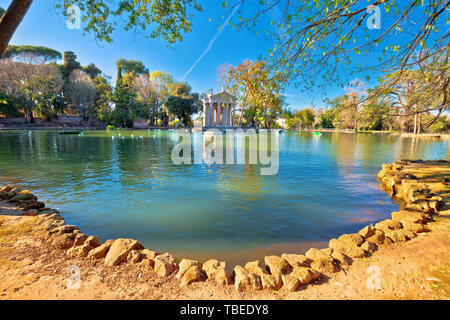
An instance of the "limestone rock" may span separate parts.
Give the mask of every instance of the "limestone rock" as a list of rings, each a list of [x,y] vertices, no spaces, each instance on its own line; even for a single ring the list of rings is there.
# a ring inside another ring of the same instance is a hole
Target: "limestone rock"
[[[386,237],[384,233],[379,233],[367,239],[367,241],[373,243],[377,245],[390,244],[393,242],[388,238]]]
[[[144,257],[144,258],[148,259],[152,259],[157,258],[155,257],[161,254],[159,253],[158,252],[147,249],[143,249],[142,251],[141,249],[141,253]]]
[[[124,239],[120,238],[115,240],[109,249],[106,255],[105,260],[105,264],[108,266],[115,266],[119,264],[126,259],[130,251],[143,249],[142,245],[138,241],[131,239]]]
[[[206,272],[208,278],[216,281],[217,284],[222,285],[228,285],[232,283],[232,273],[227,267],[226,263],[224,262],[219,262],[219,261],[215,259],[211,259],[203,263],[202,269]]]
[[[332,245],[334,250],[344,254],[351,258],[360,258],[365,257],[366,254],[364,250],[355,244],[350,241],[346,242],[337,241],[329,244]]]
[[[143,258],[139,264],[138,265],[139,267],[145,271],[152,270],[154,269],[154,265],[155,263],[153,259],[151,259]]]
[[[292,254],[286,254],[284,253],[280,256],[285,260],[293,267],[309,267],[312,260],[304,255]]]
[[[180,286],[186,286],[191,283],[197,281],[199,281],[201,278],[201,272],[200,265],[191,265],[183,274],[181,278],[181,282]]]
[[[320,257],[312,262],[311,264],[311,268],[320,272],[327,274],[334,273],[339,271],[339,269],[337,265],[332,257]]]
[[[299,280],[300,284],[306,285],[313,281],[318,279],[320,276],[320,272],[315,271],[311,268],[301,267],[297,267],[299,268],[294,268],[294,269],[290,275],[293,276]]]
[[[198,261],[194,260],[184,259],[179,263],[179,270],[176,276],[177,278],[181,279],[186,272],[187,272],[190,267],[194,266],[198,269],[201,269],[201,265]]]
[[[422,223],[413,223],[409,221],[402,223],[405,230],[406,230],[410,231],[414,233],[420,233],[428,231]]]
[[[142,256],[139,250],[131,250],[128,255],[126,259],[128,261],[132,263],[137,263],[141,261],[142,257]]]
[[[312,260],[317,260],[317,259],[330,257],[330,255],[325,253],[322,251],[315,248],[310,248],[305,254],[306,257]]]
[[[376,244],[369,241],[365,241],[361,246],[362,249],[372,254],[373,253],[378,250],[378,246]]]
[[[76,234],[74,242],[74,247],[79,246],[80,246],[85,242],[88,237],[88,236],[82,233],[77,233],[79,234]]]
[[[251,290],[260,290],[262,289],[262,285],[260,277],[255,274],[250,272],[241,266],[237,265],[234,269],[235,279],[235,287],[238,292],[246,291]]]
[[[177,270],[178,266],[175,261],[175,257],[172,255],[168,253],[163,253],[165,254],[159,255],[154,259],[155,263],[154,269],[157,275],[161,277],[164,277],[169,275],[173,273]]]
[[[103,244],[96,248],[90,251],[88,255],[89,258],[98,259],[100,259],[106,257],[107,253],[114,242],[114,240],[109,239],[111,240],[108,240]]]
[[[287,290],[292,292],[297,290],[297,289],[301,283],[300,283],[299,279],[294,276],[290,275],[282,275],[282,281],[284,286]]]
[[[74,242],[75,235],[73,234],[59,234],[61,235],[56,235],[53,239],[51,243],[51,245],[64,250],[71,248],[73,246]]]
[[[283,285],[282,280],[281,278],[273,275],[266,274],[262,274],[261,277],[261,281],[263,289],[272,290],[279,290],[282,286]]]
[[[397,212],[392,212],[392,220],[400,221],[402,224],[405,223],[426,223],[427,219],[426,215],[421,212],[418,211],[402,210]]]
[[[71,225],[64,225],[60,226],[50,230],[49,233],[52,234],[57,234],[72,233],[75,231],[79,231],[79,228],[75,226]]]
[[[375,235],[375,233],[376,229],[373,227],[369,225],[360,230],[358,233],[361,236],[365,239],[367,239]]]
[[[403,231],[404,230],[392,230],[385,233],[385,236],[392,240],[395,243],[400,242],[404,242],[408,240],[407,236],[406,235]]]
[[[347,245],[353,244],[354,245],[359,246],[364,242],[364,238],[360,235],[355,233],[351,234],[344,234],[339,237],[338,240],[340,242]]]
[[[83,244],[83,245],[70,248],[66,253],[66,254],[70,256],[87,257],[90,251],[94,248],[88,244]]]
[[[257,261],[248,262],[246,263],[245,268],[246,269],[250,272],[255,274],[261,277],[264,274],[268,274],[268,273],[264,268],[258,259]]]
[[[387,219],[376,224],[374,228],[379,229],[386,233],[387,232],[388,232],[391,230],[395,230],[400,229],[402,228],[402,224],[398,221]]]
[[[264,258],[266,269],[267,267],[271,274],[279,277],[284,274],[288,274],[292,269],[288,262],[280,257],[271,255],[273,256],[267,256]]]
[[[95,248],[96,248],[103,244],[102,243],[101,239],[97,236],[90,236],[85,240],[85,244],[89,244],[91,246]]]
[[[331,255],[334,259],[338,261],[341,267],[341,268],[345,268],[349,267],[352,263],[352,259],[344,254],[337,251],[333,251],[332,255]]]

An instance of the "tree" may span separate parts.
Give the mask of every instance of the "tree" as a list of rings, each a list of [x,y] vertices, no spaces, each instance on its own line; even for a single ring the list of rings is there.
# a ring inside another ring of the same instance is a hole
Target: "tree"
[[[64,51],[64,62],[62,66],[61,67],[61,71],[63,78],[66,82],[68,81],[70,76],[74,70],[79,69],[81,68],[81,64],[77,61],[77,57],[74,52],[70,51],[66,51],[65,53]]]
[[[171,88],[170,93],[165,104],[165,107],[170,115],[179,119],[183,124],[186,127],[190,126],[192,122],[191,116],[200,110],[201,104],[198,93],[191,93],[191,87],[185,83],[175,83]]]
[[[44,64],[53,61],[61,60],[62,56],[60,52],[50,48],[39,46],[33,46],[29,45],[17,46],[10,45],[6,49],[2,57],[3,58],[11,58],[18,61],[29,63]]]
[[[0,8],[0,19],[6,11],[1,7]]]
[[[71,102],[75,107],[75,113],[87,119],[91,114],[92,116],[94,112],[93,108],[97,92],[95,83],[87,74],[80,70],[74,70],[69,78],[69,98]]]
[[[330,83],[344,85],[359,73],[371,73],[378,75],[381,70],[389,70],[392,76],[385,83],[387,87],[395,86],[401,75],[408,70],[420,68],[422,62],[449,49],[446,13],[449,6],[448,0],[426,0],[422,1],[412,0],[377,0],[361,1],[321,0],[304,2],[285,0],[258,1],[253,11],[243,5],[252,3],[248,0],[223,1],[223,7],[230,10],[239,5],[239,9],[234,16],[240,21],[232,21],[232,26],[237,29],[247,28],[261,33],[258,21],[267,26],[267,16],[276,17],[263,32],[274,39],[274,46],[265,57],[269,68],[280,73],[285,84],[292,81],[307,90],[317,86],[326,88]],[[379,96],[379,91],[372,91],[371,96]],[[382,13],[381,24],[377,21]]]
[[[243,115],[247,118],[250,126],[256,126],[267,127],[267,123],[273,123],[284,104],[284,100],[280,93],[281,89],[279,75],[271,73],[263,61],[257,61],[245,60],[236,67],[225,65],[222,66],[219,72],[219,76],[222,82],[226,84],[230,93],[238,99],[241,105],[249,109],[249,110],[242,113],[238,122],[240,125]]]
[[[103,72],[93,63],[91,63],[87,66],[82,67],[82,70],[94,80],[97,76],[101,74]]]
[[[201,11],[201,6],[194,0],[167,0],[163,1],[155,0],[133,1],[115,1],[99,0],[95,1],[81,0],[55,0],[55,6],[62,14],[69,18],[72,13],[70,9],[72,5],[77,5],[81,11],[81,20],[86,23],[84,30],[86,32],[92,32],[99,41],[112,42],[111,34],[116,30],[118,22],[124,22],[123,30],[143,31],[148,38],[157,38],[161,37],[169,43],[173,43],[182,40],[182,35],[191,31],[192,23],[192,10]],[[13,0],[7,11],[5,16],[0,21],[0,56],[2,55],[12,36],[26,14],[33,0]],[[151,31],[147,31],[147,27],[154,27]]]
[[[101,121],[105,122],[109,122],[111,119],[111,104],[110,102],[112,98],[112,88],[107,79],[99,75],[94,80],[96,87],[96,92],[97,92],[95,100],[95,114]]]
[[[13,98],[6,93],[0,90],[0,116],[9,117],[15,117],[19,116],[18,108],[17,104],[13,99]]]
[[[133,127],[133,121],[138,117],[140,105],[136,102],[136,94],[133,88],[134,84],[134,80],[136,76],[133,72],[124,75],[122,80],[115,89],[111,99],[114,104],[113,109],[111,113],[111,121],[114,125],[122,127]]]

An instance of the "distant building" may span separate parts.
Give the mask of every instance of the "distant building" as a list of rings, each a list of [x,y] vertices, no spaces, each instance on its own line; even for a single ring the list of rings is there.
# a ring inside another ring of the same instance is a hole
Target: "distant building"
[[[280,118],[276,120],[276,122],[280,127],[285,128],[286,128],[286,119],[284,118]]]
[[[218,94],[213,94],[212,88],[209,93],[203,100],[203,127],[210,128],[218,127],[222,128],[227,127],[235,127],[236,109],[236,98],[229,93],[225,91],[223,86],[222,89]]]

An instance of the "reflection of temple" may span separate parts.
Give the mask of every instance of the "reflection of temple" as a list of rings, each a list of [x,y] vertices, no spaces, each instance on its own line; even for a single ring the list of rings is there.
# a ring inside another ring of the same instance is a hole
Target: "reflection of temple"
[[[220,127],[218,128],[230,127],[234,127],[235,123],[236,102],[236,98],[224,90],[223,86],[221,92],[213,94],[212,88],[209,93],[203,100],[203,115],[204,113],[203,127],[209,128]]]

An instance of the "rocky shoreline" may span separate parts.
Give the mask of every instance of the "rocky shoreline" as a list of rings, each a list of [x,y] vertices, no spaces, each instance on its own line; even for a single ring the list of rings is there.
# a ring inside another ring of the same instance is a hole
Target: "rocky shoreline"
[[[237,292],[264,290],[276,291],[282,289],[292,292],[303,286],[319,283],[321,279],[348,269],[355,260],[369,257],[382,247],[407,241],[428,230],[427,225],[432,222],[450,195],[450,186],[444,182],[450,178],[450,163],[446,161],[417,161],[403,160],[384,166],[377,177],[389,193],[403,202],[401,210],[392,213],[392,218],[364,228],[357,233],[343,235],[336,239],[330,240],[328,248],[319,250],[312,248],[304,254],[288,254],[266,256],[263,261],[251,261],[242,266],[238,265],[231,268],[226,262],[213,259],[203,262],[187,259],[178,260],[170,253],[161,254],[143,247],[138,241],[131,239],[120,239],[108,240],[103,243],[98,237],[85,235],[76,226],[66,225],[59,212],[45,207],[45,203],[38,201],[37,197],[27,190],[21,190],[8,186],[0,188],[0,201],[8,203],[10,214],[30,220],[34,229],[39,229],[42,241],[67,257],[83,259],[94,264],[102,263],[106,266],[113,268],[129,264],[137,266],[144,273],[154,273],[162,279],[175,278],[179,286],[185,287],[208,279],[223,287],[233,286]]]

